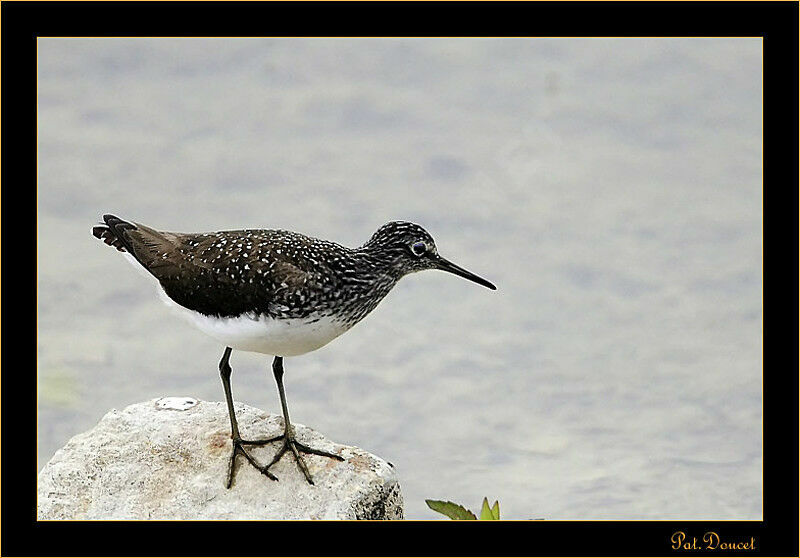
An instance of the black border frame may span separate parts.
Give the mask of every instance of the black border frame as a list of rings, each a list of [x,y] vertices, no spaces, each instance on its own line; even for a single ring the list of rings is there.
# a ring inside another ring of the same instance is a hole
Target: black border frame
[[[695,554],[702,551],[673,551],[669,537],[679,529],[699,539],[710,529],[730,540],[756,540],[756,550],[711,553],[798,556],[798,338],[797,325],[798,253],[798,4],[794,2],[443,2],[7,2],[2,2],[2,184],[2,247],[7,271],[1,288],[7,302],[2,325],[2,447],[2,556],[118,555],[143,556],[171,552],[177,555],[485,555],[652,555]],[[451,522],[447,521],[365,522],[36,522],[36,375],[30,369],[29,351],[36,352],[36,313],[12,312],[11,300],[36,304],[36,248],[29,243],[31,225],[36,222],[36,37],[45,36],[740,36],[764,38],[764,359],[764,521],[611,521]]]

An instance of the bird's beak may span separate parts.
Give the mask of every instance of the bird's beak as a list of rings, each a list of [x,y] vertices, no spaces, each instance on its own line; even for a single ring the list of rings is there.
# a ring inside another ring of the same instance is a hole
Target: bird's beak
[[[444,271],[452,273],[477,283],[490,289],[496,290],[496,286],[490,282],[482,278],[439,256],[437,256],[435,268]]]

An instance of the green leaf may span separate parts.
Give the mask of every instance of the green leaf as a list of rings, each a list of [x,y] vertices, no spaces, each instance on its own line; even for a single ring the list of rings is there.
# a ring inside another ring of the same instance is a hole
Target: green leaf
[[[500,520],[499,506],[499,502],[495,501],[494,505],[490,508],[489,506],[488,499],[484,498],[482,505],[481,514],[480,520]]]
[[[483,520],[493,520],[494,517],[488,503],[488,499],[485,497],[482,504],[481,514],[480,519]]]
[[[476,520],[477,518],[474,513],[462,506],[449,501],[442,501],[425,499],[425,501],[429,508],[454,520]]]

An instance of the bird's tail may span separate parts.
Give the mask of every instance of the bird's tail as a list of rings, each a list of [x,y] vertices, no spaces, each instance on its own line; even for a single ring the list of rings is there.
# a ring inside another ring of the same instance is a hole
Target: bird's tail
[[[92,234],[100,240],[122,252],[127,252],[134,256],[133,249],[129,241],[125,236],[125,231],[129,229],[137,229],[136,225],[130,223],[110,214],[103,215],[104,224],[97,225],[92,228]]]
[[[106,214],[102,217],[105,223],[93,227],[92,234],[104,242],[129,256],[160,281],[180,273],[182,264],[186,262],[179,250],[179,234],[159,231],[138,223],[128,222],[110,214]]]

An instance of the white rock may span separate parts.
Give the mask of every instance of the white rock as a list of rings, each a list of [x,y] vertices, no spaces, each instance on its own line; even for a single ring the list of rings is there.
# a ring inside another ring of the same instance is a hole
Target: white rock
[[[402,497],[395,470],[385,461],[359,448],[335,444],[310,428],[293,422],[298,440],[312,447],[339,454],[345,461],[303,454],[315,484],[309,486],[289,451],[271,470],[279,479],[278,483],[268,479],[238,455],[233,488],[225,488],[231,445],[229,418],[225,403],[200,401],[187,397],[174,397],[133,404],[122,411],[112,410],[92,430],[74,437],[54,455],[38,475],[38,519],[402,519]],[[246,439],[269,438],[282,432],[282,418],[236,402],[235,406],[241,434]],[[278,442],[265,446],[247,446],[254,458],[263,464],[268,463],[279,446]]]

